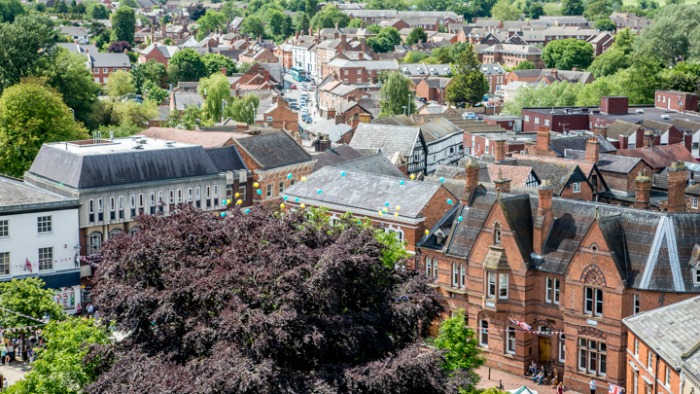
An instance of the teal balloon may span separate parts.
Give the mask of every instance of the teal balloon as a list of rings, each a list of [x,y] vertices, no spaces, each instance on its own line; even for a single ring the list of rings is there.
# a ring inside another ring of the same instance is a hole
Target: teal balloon
[[[403,181],[402,179],[399,183],[400,185],[404,185],[405,183],[404,179]]]
[[[288,196],[284,196],[283,199],[285,201],[287,201],[289,197]]]
[[[388,201],[387,200],[384,204],[385,207],[389,207],[390,206],[390,202]]]
[[[317,189],[316,193],[317,191],[317,194],[321,195],[320,194],[322,193],[322,189]]]
[[[344,171],[342,171],[341,174],[342,177],[344,177],[348,174]]]
[[[448,198],[447,200],[447,204],[452,205],[453,205],[453,200]]]
[[[261,189],[257,189],[256,192],[258,195],[262,195],[262,191]]]
[[[292,173],[289,173],[287,176],[288,179],[292,179],[293,176]]]
[[[463,221],[463,217],[461,216],[460,215],[457,219],[458,223],[459,222]]]
[[[295,200],[293,201],[298,202],[301,200],[298,198],[299,197],[295,198]]]
[[[246,214],[250,213],[250,209],[247,209],[243,212]]]
[[[227,216],[226,215],[226,213],[225,212],[221,212],[220,216],[223,217]]]
[[[444,183],[445,182],[445,178],[444,177],[440,177],[439,179],[440,183]]]

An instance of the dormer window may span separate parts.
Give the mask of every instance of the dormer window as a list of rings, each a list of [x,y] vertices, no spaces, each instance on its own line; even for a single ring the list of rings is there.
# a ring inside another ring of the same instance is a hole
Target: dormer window
[[[694,286],[700,286],[700,269],[697,265],[696,267],[692,269],[693,274],[693,278]]]
[[[441,245],[443,245],[446,237],[442,229],[440,229],[435,232],[436,242],[436,244]]]
[[[493,232],[494,238],[494,244],[496,245],[500,245],[501,243],[501,230],[500,223],[496,222],[494,225],[494,234]]]

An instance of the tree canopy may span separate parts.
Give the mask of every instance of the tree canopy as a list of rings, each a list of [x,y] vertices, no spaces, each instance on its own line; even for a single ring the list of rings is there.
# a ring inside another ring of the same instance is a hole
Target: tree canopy
[[[401,44],[401,38],[399,33],[397,29],[393,27],[385,27],[380,30],[378,34],[367,39],[367,44],[374,52],[379,53],[386,53],[394,50],[395,45]]]
[[[19,82],[21,78],[31,75],[35,70],[37,64],[45,58],[51,57],[58,38],[57,32],[53,28],[51,21],[44,17],[30,14],[18,17],[14,23],[0,23],[0,40],[2,44],[0,52],[0,91],[4,88]]]
[[[204,78],[200,80],[197,89],[199,94],[204,97],[204,103],[203,108],[205,117],[207,121],[214,122],[218,121],[222,118],[225,105],[231,100],[230,88],[230,84],[226,76],[221,73],[213,73],[210,77]]]
[[[130,71],[133,79],[133,83],[137,93],[142,93],[143,91],[144,84],[149,81],[159,86],[163,87],[167,78],[167,72],[164,65],[154,60],[150,60],[145,63],[140,63],[134,64]]]
[[[398,71],[389,72],[387,80],[382,85],[380,89],[380,105],[381,109],[380,113],[380,117],[404,114],[410,102],[409,100],[410,90],[410,80]],[[415,108],[411,108],[411,111],[415,111]]]
[[[340,11],[336,6],[328,5],[323,8],[320,12],[316,13],[310,21],[310,25],[313,29],[326,28],[332,28],[336,26],[336,24],[340,27],[346,27],[350,21],[350,17],[346,14]]]
[[[442,322],[440,328],[439,333],[434,343],[437,348],[446,350],[443,368],[449,372],[461,371],[466,372],[470,377],[471,382],[476,383],[479,379],[475,371],[479,367],[484,364],[485,360],[482,356],[476,339],[473,331],[468,326],[465,317],[464,310],[459,310],[451,317]]]
[[[667,65],[672,65],[678,62],[691,59],[700,60],[700,15],[700,4],[673,4],[662,8],[657,14],[652,25],[645,28],[636,43],[635,57],[658,57]]]
[[[518,3],[511,0],[498,0],[493,7],[491,11],[494,19],[502,21],[510,21],[519,20],[522,13]]]
[[[593,62],[594,54],[593,48],[588,42],[572,38],[568,39],[557,40],[549,42],[542,52],[542,59],[547,67],[551,68],[555,68],[563,70],[571,70],[574,68],[581,70],[585,69]]]
[[[446,89],[446,101],[452,104],[465,102],[474,104],[482,101],[484,95],[488,93],[489,89],[488,81],[480,69],[481,65],[477,59],[475,54],[471,46],[468,46],[456,56],[455,62],[451,64],[452,78]]]
[[[125,41],[133,44],[136,24],[136,17],[133,9],[122,6],[117,9],[112,15],[112,41]]]
[[[187,207],[167,217],[145,216],[140,219],[138,234],[115,238],[105,246],[94,292],[95,302],[101,305],[104,318],[130,334],[126,340],[98,354],[112,354],[108,367],[84,392],[95,394],[124,394],[161,391],[189,392],[194,384],[200,393],[317,392],[379,393],[384,392],[455,392],[458,376],[444,371],[442,353],[418,346],[441,309],[439,298],[423,274],[386,267],[378,261],[383,245],[373,237],[373,232],[350,218],[343,219],[342,232],[308,225],[301,212],[272,215],[257,207],[246,213],[236,207],[223,217]]]
[[[532,61],[524,60],[526,61],[521,62],[512,69],[515,70],[529,70],[534,69],[536,68],[534,63],[530,62]]]
[[[249,125],[254,124],[256,112],[260,101],[258,96],[254,94],[249,94],[242,98],[235,98],[225,109],[225,115],[236,121],[245,123]]]
[[[174,54],[171,59],[168,66],[168,74],[171,82],[190,81],[197,81],[202,77],[206,76],[207,70],[201,56],[191,48],[187,48],[179,51]]]
[[[0,282],[0,306],[20,314],[4,311],[0,311],[0,325],[5,328],[12,328],[32,326],[37,324],[36,320],[29,319],[19,314],[29,316],[35,319],[42,320],[46,314],[52,319],[62,320],[65,316],[62,307],[53,301],[54,291],[45,288],[45,282],[39,278],[32,277],[20,280],[16,279],[5,282]]]
[[[421,27],[417,27],[412,29],[406,38],[405,42],[407,45],[411,45],[420,42],[424,43],[427,42],[428,38],[426,31]]]
[[[134,83],[132,73],[125,71],[119,70],[110,74],[106,87],[106,90],[110,98],[115,99],[122,97],[130,93],[135,93],[136,89]]]

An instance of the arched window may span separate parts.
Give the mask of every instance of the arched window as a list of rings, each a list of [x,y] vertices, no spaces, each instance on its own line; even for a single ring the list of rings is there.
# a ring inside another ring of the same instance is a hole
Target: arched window
[[[501,227],[500,223],[496,222],[495,224],[494,222],[494,230],[493,234],[494,238],[493,241],[495,245],[500,245],[501,243]]]
[[[112,229],[109,233],[109,239],[111,239],[120,235],[123,235],[124,233],[122,229],[116,228],[114,229]]]
[[[138,226],[134,226],[129,229],[129,235],[132,236],[138,233],[139,231],[139,230]]]
[[[102,232],[93,232],[89,234],[88,245],[88,255],[94,255],[99,254],[101,250],[102,238]]]

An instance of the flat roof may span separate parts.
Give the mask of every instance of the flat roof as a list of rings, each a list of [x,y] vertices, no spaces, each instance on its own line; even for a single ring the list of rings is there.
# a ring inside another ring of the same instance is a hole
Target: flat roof
[[[535,107],[523,108],[523,111],[528,111],[544,115],[567,116],[593,115],[599,118],[611,120],[623,120],[627,122],[638,124],[645,120],[653,120],[670,124],[674,120],[687,120],[700,122],[700,115],[689,113],[679,112],[657,108],[652,106],[630,106],[626,114],[608,114],[600,112],[600,106],[593,107]],[[661,115],[668,115],[669,119],[663,119]],[[637,110],[642,110],[642,113],[637,113]]]
[[[113,153],[121,153],[137,151],[144,151],[169,150],[177,148],[186,148],[197,147],[201,145],[198,145],[178,142],[170,140],[151,138],[140,135],[125,138],[84,140],[64,142],[46,143],[45,145],[55,149],[65,150],[75,155],[82,156],[103,155]],[[135,149],[136,146],[141,148]]]
[[[19,211],[52,208],[69,208],[78,206],[78,200],[67,198],[54,193],[49,192],[32,185],[24,183],[18,180],[2,176],[0,176],[0,215],[7,213],[16,213]]]

